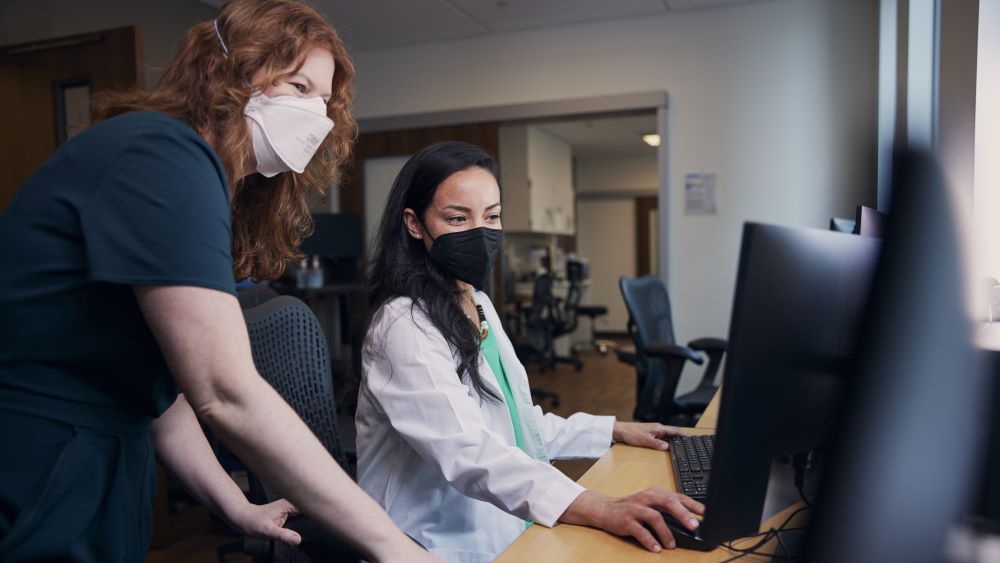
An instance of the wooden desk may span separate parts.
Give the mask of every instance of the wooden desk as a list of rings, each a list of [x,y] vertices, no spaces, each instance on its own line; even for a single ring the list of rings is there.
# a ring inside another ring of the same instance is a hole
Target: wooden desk
[[[718,562],[732,557],[734,553],[721,548],[708,553],[685,550],[665,550],[658,554],[647,551],[632,539],[619,537],[594,528],[559,524],[552,529],[534,524],[499,556],[497,563],[520,563],[526,561],[565,562],[608,562],[613,561],[646,562],[666,561],[682,563]],[[668,453],[624,445],[616,445],[579,479],[579,483],[589,489],[613,496],[624,496],[651,487],[660,487],[667,490],[676,491],[672,468]],[[690,434],[712,434],[717,419],[719,394],[717,393],[700,420],[699,427],[690,430]],[[793,506],[777,514],[766,522],[762,529],[778,526],[798,506]],[[736,547],[751,547],[756,540],[740,540],[733,542]],[[773,553],[776,542],[772,541],[760,551]],[[746,556],[744,560],[757,561],[767,559],[762,556]]]

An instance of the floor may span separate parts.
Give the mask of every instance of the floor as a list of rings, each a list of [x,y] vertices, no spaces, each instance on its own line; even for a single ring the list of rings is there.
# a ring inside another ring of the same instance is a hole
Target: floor
[[[539,388],[558,393],[560,397],[560,406],[554,409],[546,400],[540,403],[544,410],[551,411],[564,416],[580,411],[602,415],[613,415],[623,420],[629,420],[634,403],[635,383],[635,373],[627,366],[618,362],[613,352],[603,356],[595,352],[581,352],[584,368],[578,374],[571,365],[560,365],[545,374],[529,368],[529,377],[533,388]],[[204,521],[203,527],[176,540],[164,549],[151,549],[145,563],[215,563],[220,561],[217,554],[218,546],[234,543],[235,538],[227,533],[221,525],[199,515]],[[556,462],[556,466],[572,478],[577,479],[594,463],[590,460]],[[233,554],[224,559],[230,563],[250,563],[250,557],[240,554]]]

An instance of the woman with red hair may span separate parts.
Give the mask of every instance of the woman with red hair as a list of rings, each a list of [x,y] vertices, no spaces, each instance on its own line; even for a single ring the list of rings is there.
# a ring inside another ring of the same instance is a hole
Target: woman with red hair
[[[374,560],[431,560],[345,474],[297,416],[255,370],[244,321],[235,295],[234,279],[277,277],[299,254],[298,245],[311,227],[306,198],[330,186],[348,155],[357,130],[350,113],[353,69],[343,42],[319,14],[301,3],[285,0],[234,0],[223,7],[217,19],[194,26],[154,92],[134,91],[104,95],[94,102],[96,124],[67,142],[23,184],[0,219],[0,406],[0,560],[142,561],[149,543],[157,456],[199,499],[244,533],[298,543],[302,538],[281,526],[288,515],[300,510]],[[202,421],[257,474],[289,498],[266,506],[251,506],[218,464],[198,424]]]

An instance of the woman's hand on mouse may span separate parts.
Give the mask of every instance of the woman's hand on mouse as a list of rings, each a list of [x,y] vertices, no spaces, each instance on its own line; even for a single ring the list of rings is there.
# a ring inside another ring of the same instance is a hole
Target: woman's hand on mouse
[[[663,438],[676,435],[687,435],[681,428],[655,423],[623,422],[615,421],[612,436],[614,442],[664,451],[668,450],[669,446]]]
[[[594,491],[583,491],[560,518],[560,522],[589,526],[602,529],[617,535],[633,537],[649,551],[660,552],[665,545],[669,550],[677,546],[659,511],[665,511],[692,530],[697,528],[699,521],[695,516],[704,514],[704,505],[684,495],[657,488],[650,488],[625,497],[610,497]]]

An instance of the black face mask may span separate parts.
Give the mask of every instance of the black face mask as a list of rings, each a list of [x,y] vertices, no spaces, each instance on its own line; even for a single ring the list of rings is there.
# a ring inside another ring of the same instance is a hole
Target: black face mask
[[[502,230],[481,227],[463,231],[447,233],[432,239],[430,257],[436,264],[458,280],[468,283],[481,291],[485,286],[500,247]]]

